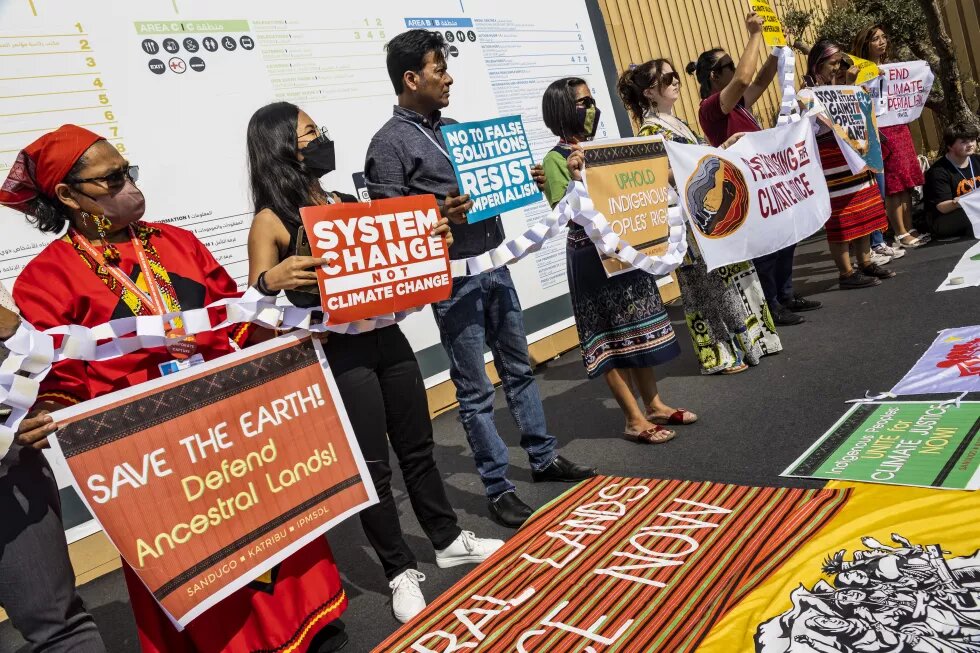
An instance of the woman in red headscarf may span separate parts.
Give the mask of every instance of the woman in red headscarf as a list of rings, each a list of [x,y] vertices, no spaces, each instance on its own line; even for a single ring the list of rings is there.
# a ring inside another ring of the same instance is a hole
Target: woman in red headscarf
[[[116,318],[160,314],[200,308],[219,299],[238,296],[236,283],[192,233],[163,223],[143,223],[144,197],[134,183],[138,171],[101,137],[75,125],[66,125],[34,142],[21,152],[0,191],[0,203],[27,213],[42,232],[66,233],[48,245],[21,273],[12,292],[24,318],[40,330],[69,323],[92,327]],[[228,597],[178,632],[128,564],[123,566],[144,653],[223,652],[331,651],[346,643],[346,636],[335,626],[324,628],[345,610],[347,602],[328,544],[322,537],[290,557],[269,574]],[[67,360],[55,364],[41,385],[38,408],[52,410],[155,378],[175,360],[190,365],[232,352],[232,337],[241,343],[248,334],[245,328],[187,335],[178,318],[167,325],[168,346],[141,350],[112,360],[95,362]],[[46,447],[46,437],[56,425],[20,436],[26,446]]]

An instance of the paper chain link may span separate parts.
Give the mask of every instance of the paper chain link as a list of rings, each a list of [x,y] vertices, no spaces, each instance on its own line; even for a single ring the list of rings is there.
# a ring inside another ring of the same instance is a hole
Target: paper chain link
[[[0,427],[0,458],[9,449],[20,423],[37,400],[40,384],[55,362],[68,359],[104,362],[145,348],[166,346],[165,324],[180,316],[188,335],[218,330],[237,324],[252,323],[269,328],[357,334],[397,324],[420,307],[341,325],[325,326],[326,319],[319,309],[277,304],[274,297],[265,296],[250,287],[241,298],[219,300],[206,307],[158,316],[137,316],[118,319],[90,328],[78,325],[63,325],[40,332],[23,320],[15,335],[3,343],[11,354],[0,366],[0,405],[11,407],[11,413]],[[574,182],[549,217],[514,239],[507,241],[490,252],[465,260],[468,274],[477,274],[513,263],[539,250],[547,240],[555,236],[572,221],[581,224],[602,253],[653,275],[666,275],[682,262],[687,246],[683,218],[678,206],[668,209],[669,238],[667,253],[662,257],[650,257],[621,242],[602,213],[596,210],[583,183]],[[63,336],[60,347],[54,346],[54,336]],[[216,317],[222,307],[226,317],[218,322]]]

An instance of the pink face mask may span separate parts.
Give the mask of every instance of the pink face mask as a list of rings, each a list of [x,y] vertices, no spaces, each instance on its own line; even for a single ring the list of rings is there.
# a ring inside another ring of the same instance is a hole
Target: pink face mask
[[[94,198],[86,194],[84,194],[101,208],[103,216],[112,223],[127,224],[138,220],[145,214],[145,197],[131,180],[127,180],[123,188],[113,195]]]

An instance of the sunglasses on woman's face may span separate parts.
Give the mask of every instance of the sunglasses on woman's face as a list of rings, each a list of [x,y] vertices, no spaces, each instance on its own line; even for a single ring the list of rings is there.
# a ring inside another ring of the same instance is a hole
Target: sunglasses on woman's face
[[[735,69],[735,65],[731,57],[726,55],[715,63],[712,67],[711,71],[718,72],[722,72],[730,68],[733,72]]]
[[[123,168],[104,176],[66,180],[66,183],[78,184],[85,183],[89,183],[98,185],[107,190],[120,187],[128,181],[136,182],[139,177],[139,167],[135,165],[128,165]]]
[[[679,84],[681,79],[678,73],[674,71],[667,73],[660,76],[660,77],[656,84],[662,87],[672,86],[675,82]]]
[[[576,105],[580,107],[588,108],[596,104],[594,97],[590,96],[584,96],[576,100]]]

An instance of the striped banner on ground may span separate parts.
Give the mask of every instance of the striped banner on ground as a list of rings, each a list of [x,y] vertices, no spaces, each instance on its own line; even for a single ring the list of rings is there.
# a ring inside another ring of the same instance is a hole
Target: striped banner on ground
[[[694,651],[713,624],[845,506],[847,491],[750,487],[702,482],[606,477],[598,477],[573,488],[537,512],[503,548],[431,604],[418,617],[385,640],[375,652],[450,653],[455,651],[596,652]]]

